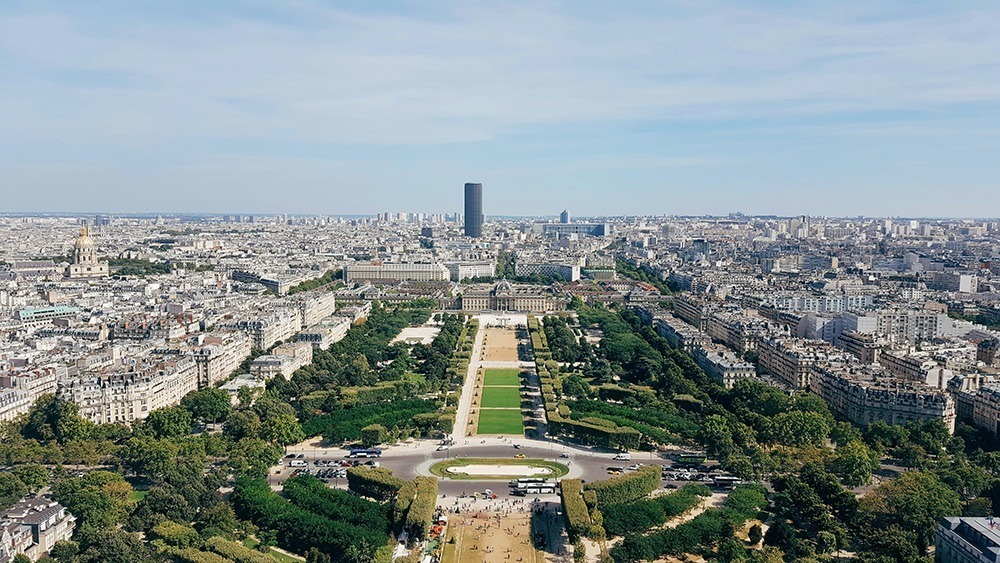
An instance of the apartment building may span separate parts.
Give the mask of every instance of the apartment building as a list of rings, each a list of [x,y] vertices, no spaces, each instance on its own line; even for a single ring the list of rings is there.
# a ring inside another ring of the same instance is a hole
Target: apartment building
[[[424,281],[448,281],[451,275],[449,269],[441,263],[393,263],[372,262],[348,264],[344,268],[344,274],[346,282],[351,282],[367,280]]]
[[[1000,528],[994,517],[956,517],[943,518],[937,526],[935,545],[935,563],[1000,563]]]
[[[757,350],[760,368],[774,375],[794,389],[803,390],[809,388],[809,380],[813,366],[830,360],[831,355],[838,355],[831,346],[823,342],[793,338],[772,338],[759,343]]]
[[[227,333],[214,333],[201,339],[201,346],[193,349],[193,357],[197,366],[199,388],[211,387],[226,379],[236,371],[244,360],[248,358],[252,351],[252,339],[244,332],[229,332]]]
[[[135,361],[122,367],[123,371],[111,373],[71,376],[60,380],[58,390],[60,396],[77,404],[80,410],[79,415],[97,424],[130,423],[146,418],[151,411],[175,405],[187,394],[198,389],[198,370],[195,360],[187,355],[164,361]]]
[[[250,366],[250,374],[258,378],[267,381],[278,375],[288,378],[298,369],[312,362],[313,354],[313,345],[308,342],[291,342],[275,347],[271,354],[260,356],[254,359]]]
[[[286,302],[297,309],[301,317],[301,327],[307,327],[315,325],[325,318],[335,313],[336,309],[336,301],[335,294],[331,292],[309,292],[298,294],[287,298]]]
[[[60,504],[46,497],[39,497],[22,500],[0,515],[0,561],[9,562],[18,554],[23,554],[33,561],[37,560],[48,553],[57,541],[69,540],[72,536],[76,520],[75,516]]]
[[[286,341],[294,336],[302,327],[302,315],[298,309],[281,308],[261,313],[259,317],[234,320],[218,324],[219,329],[242,331],[248,334],[251,338],[254,349],[266,350],[279,341]]]
[[[517,261],[515,265],[515,276],[524,277],[534,274],[558,278],[572,282],[580,280],[580,266],[577,264],[571,264],[540,262],[527,262]]]
[[[877,362],[880,357],[880,348],[872,335],[859,333],[854,331],[848,331],[840,334],[834,342],[835,347],[849,353],[855,357],[863,364],[870,365]]]
[[[314,325],[308,328],[303,330],[296,335],[296,341],[310,343],[314,349],[325,350],[332,344],[341,340],[345,337],[352,324],[352,318],[337,316],[325,319]]]
[[[719,309],[719,304],[689,293],[685,293],[675,297],[674,302],[674,314],[681,319],[703,332],[707,330],[708,319]]]
[[[693,353],[695,361],[706,373],[709,377],[723,385],[726,389],[731,389],[738,379],[752,378],[756,375],[755,366],[741,358],[723,346],[707,342],[695,348]]]
[[[902,424],[927,420],[941,420],[951,433],[955,431],[956,405],[952,396],[938,389],[882,376],[872,366],[836,362],[812,367],[808,390],[826,401],[835,416],[864,426],[880,420],[890,424]]]
[[[58,379],[67,373],[67,367],[58,363],[25,371],[11,372],[0,375],[0,421],[9,421],[28,411],[37,399],[44,394],[56,392]]]

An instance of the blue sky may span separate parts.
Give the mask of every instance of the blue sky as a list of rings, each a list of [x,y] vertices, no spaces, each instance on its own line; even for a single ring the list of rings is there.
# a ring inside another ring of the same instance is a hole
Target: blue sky
[[[645,2],[534,1],[528,2],[279,2],[5,1],[0,10],[0,211],[375,213],[381,211],[459,211],[464,181],[483,182],[486,213],[544,215],[569,207],[575,214],[720,214],[729,212],[832,215],[999,216],[1000,204],[1000,5],[995,2],[711,2],[688,0]]]

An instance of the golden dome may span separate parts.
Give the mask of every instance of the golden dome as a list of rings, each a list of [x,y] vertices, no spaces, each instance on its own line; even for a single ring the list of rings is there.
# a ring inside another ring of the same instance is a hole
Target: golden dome
[[[81,228],[81,234],[79,238],[75,241],[75,248],[79,249],[84,248],[92,248],[96,245],[93,240],[89,235],[86,227]]]

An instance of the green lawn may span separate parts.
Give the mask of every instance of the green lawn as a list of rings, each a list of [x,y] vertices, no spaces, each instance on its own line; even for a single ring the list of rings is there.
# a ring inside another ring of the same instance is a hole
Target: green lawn
[[[515,387],[484,387],[481,407],[486,408],[513,408],[520,409],[521,398],[519,389]]]
[[[479,411],[479,419],[477,433],[481,435],[490,434],[518,434],[523,435],[524,430],[523,427],[522,415],[520,409],[514,410],[484,409]]]
[[[520,386],[519,375],[519,370],[515,369],[486,369],[484,375],[484,386]]]

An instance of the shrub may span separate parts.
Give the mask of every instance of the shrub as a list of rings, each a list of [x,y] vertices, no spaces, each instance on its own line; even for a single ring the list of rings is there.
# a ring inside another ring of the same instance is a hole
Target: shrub
[[[586,489],[596,492],[598,508],[610,505],[629,502],[646,496],[659,487],[661,468],[651,465],[639,468],[639,470],[620,476],[587,484]]]
[[[413,481],[416,488],[416,495],[407,513],[406,520],[406,527],[412,537],[421,539],[425,538],[434,516],[438,491],[438,480],[433,477],[418,477]]]
[[[393,498],[403,485],[405,481],[394,476],[391,471],[385,468],[352,467],[347,470],[348,485],[349,489],[359,495],[379,501],[387,501]]]
[[[217,536],[208,539],[205,543],[206,548],[219,555],[237,563],[274,563],[274,559],[269,555],[246,547],[238,543]]]

